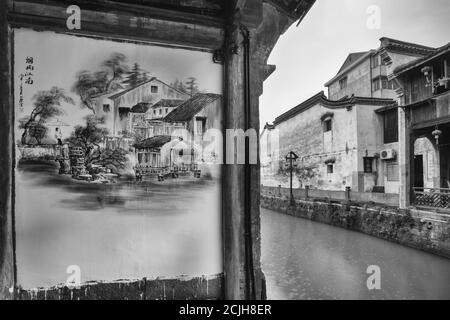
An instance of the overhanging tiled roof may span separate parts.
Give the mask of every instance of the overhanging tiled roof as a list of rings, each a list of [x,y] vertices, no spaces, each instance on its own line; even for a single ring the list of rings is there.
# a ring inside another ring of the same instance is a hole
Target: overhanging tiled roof
[[[448,43],[448,44],[435,50],[434,52],[424,57],[420,58],[419,58],[408,63],[400,66],[396,68],[393,73],[395,77],[407,71],[422,65],[431,60],[443,54],[450,52],[450,43]]]
[[[169,122],[184,122],[190,120],[205,107],[209,104],[221,98],[221,95],[217,94],[206,93],[206,94],[202,93],[198,93],[190,99],[186,101],[179,106],[174,110],[167,115],[164,119],[164,121]]]
[[[140,142],[135,144],[134,147],[138,149],[149,149],[160,148],[172,140],[172,136],[161,135],[159,136],[155,136],[144,140]]]
[[[146,113],[150,107],[152,105],[149,103],[144,103],[142,102],[137,104],[131,108],[130,112],[135,113]]]
[[[301,113],[316,105],[320,105],[324,107],[329,109],[333,109],[348,108],[357,105],[384,106],[392,106],[397,105],[395,101],[391,99],[370,98],[362,97],[351,96],[351,97],[338,100],[329,100],[325,95],[323,91],[322,91],[317,94],[281,115],[275,119],[274,124],[277,125],[292,118]]]
[[[400,52],[414,54],[412,55],[424,56],[428,55],[434,52],[437,49],[431,47],[418,44],[399,40],[386,37],[382,37],[380,40],[381,44],[381,48],[384,48],[391,51],[395,51]]]
[[[304,18],[316,1],[317,0],[265,0],[275,6],[279,10],[290,17],[297,20],[301,22],[303,18]]]
[[[152,108],[160,108],[173,107],[177,107],[187,100],[175,99],[162,99],[152,106]]]

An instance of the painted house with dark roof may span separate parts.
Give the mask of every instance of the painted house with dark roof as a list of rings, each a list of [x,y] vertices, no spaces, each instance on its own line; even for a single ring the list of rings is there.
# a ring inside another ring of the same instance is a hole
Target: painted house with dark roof
[[[191,98],[180,105],[166,116],[163,120],[164,122],[173,123],[184,123],[187,130],[194,135],[198,134],[202,135],[209,129],[216,129],[221,130],[222,126],[222,96],[218,94],[206,93],[198,93]]]
[[[396,99],[395,88],[395,83],[391,81],[388,77],[392,70],[399,66],[409,62],[428,55],[434,52],[435,48],[393,39],[385,37],[380,39],[380,46],[376,49],[360,52],[350,53],[336,75],[324,85],[328,88],[328,97],[333,100],[337,100],[354,95],[358,96],[376,98],[387,98]]]
[[[150,79],[133,87],[113,93],[103,95],[96,98],[96,102],[95,111],[97,115],[105,117],[106,125],[112,136],[121,136],[125,132],[130,131],[130,114],[133,107],[135,111],[141,111],[145,108],[150,107],[162,100],[180,100],[184,101],[190,98],[189,94],[180,91],[155,77]]]
[[[215,156],[214,154],[221,151],[214,148],[207,155],[205,150],[210,150],[207,144],[211,142],[204,140],[205,134],[208,130],[222,133],[223,110],[222,103],[222,96],[218,94],[208,93],[199,93],[183,103],[167,115],[163,120],[164,122],[173,124],[182,123],[184,127],[191,135],[193,144],[192,148],[196,150],[195,152],[202,152],[201,156],[196,156],[196,158],[208,159]]]
[[[128,115],[129,123],[127,131],[138,135],[143,138],[148,138],[159,135],[171,135],[172,132],[183,127],[182,123],[170,123],[162,121],[164,117],[168,115],[172,111],[185,101],[180,99],[163,99],[152,105],[151,103],[140,103],[132,107]]]

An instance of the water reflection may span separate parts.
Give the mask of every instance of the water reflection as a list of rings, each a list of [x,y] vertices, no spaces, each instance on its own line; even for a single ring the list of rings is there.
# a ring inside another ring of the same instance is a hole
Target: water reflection
[[[220,184],[216,181],[184,181],[157,183],[145,182],[137,184],[124,181],[116,184],[100,185],[72,181],[70,177],[56,174],[56,169],[50,166],[27,165],[16,171],[16,215],[18,282],[24,287],[49,286],[65,282],[67,277],[66,270],[69,265],[80,265],[83,281],[96,280],[112,280],[143,277],[214,274],[222,272],[221,245]]]
[[[267,293],[269,299],[450,299],[450,260],[358,233],[262,209],[262,262],[267,281]],[[367,277],[366,270],[369,265],[378,265],[381,269],[381,290],[368,290],[366,284]]]

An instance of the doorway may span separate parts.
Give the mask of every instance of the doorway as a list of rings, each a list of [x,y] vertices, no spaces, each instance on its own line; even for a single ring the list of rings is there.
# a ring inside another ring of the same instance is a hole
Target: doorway
[[[423,160],[423,155],[415,155],[414,158],[414,188],[418,188],[417,191],[423,191],[424,185],[424,179]]]

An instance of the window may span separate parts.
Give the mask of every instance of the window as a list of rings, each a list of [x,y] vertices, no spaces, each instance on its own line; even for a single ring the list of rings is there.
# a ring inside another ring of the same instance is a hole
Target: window
[[[384,144],[398,142],[398,113],[397,109],[393,109],[386,112],[385,111],[384,118]]]
[[[373,85],[373,90],[374,92],[380,90],[380,78],[377,78],[372,81]]]
[[[347,77],[345,77],[341,79],[340,78],[339,83],[340,89],[342,90],[346,88],[347,88]]]
[[[103,112],[107,113],[110,112],[110,105],[108,104],[103,104]]]
[[[204,134],[205,126],[205,119],[203,118],[196,118],[196,131],[197,135],[203,136],[202,135]]]
[[[332,120],[330,119],[326,120],[324,122],[324,132],[328,132],[332,130]]]
[[[373,171],[373,166],[372,168],[373,162],[373,158],[369,157],[364,157],[363,159],[364,173],[372,173]]]
[[[168,108],[165,108],[165,114],[169,113],[168,112]]]
[[[159,109],[159,115],[162,115],[162,109]]]
[[[158,93],[158,87],[156,86],[151,86],[151,93]]]
[[[334,171],[334,165],[332,164],[327,164],[327,172],[328,174],[332,174]]]
[[[396,182],[394,181],[399,181],[399,170],[398,163],[396,162],[386,162],[387,181]]]
[[[387,77],[381,77],[381,85],[382,89],[391,89],[390,84],[390,82],[389,82]]]

